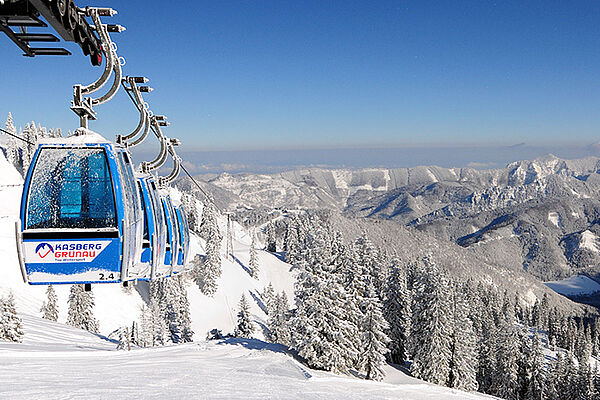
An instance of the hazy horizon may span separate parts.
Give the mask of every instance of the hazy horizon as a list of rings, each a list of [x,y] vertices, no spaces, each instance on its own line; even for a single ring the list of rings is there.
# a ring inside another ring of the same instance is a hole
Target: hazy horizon
[[[590,156],[600,156],[600,149],[594,144],[566,145],[562,144],[532,145],[523,143],[511,146],[489,145],[431,145],[378,148],[332,148],[310,149],[216,150],[178,151],[190,173],[195,175],[227,173],[274,173],[297,169],[314,167],[323,168],[399,168],[429,165],[451,168],[468,167],[478,169],[502,168],[514,161],[534,159],[549,154],[566,159],[575,159]],[[156,154],[145,149],[132,152],[136,162],[152,157]]]

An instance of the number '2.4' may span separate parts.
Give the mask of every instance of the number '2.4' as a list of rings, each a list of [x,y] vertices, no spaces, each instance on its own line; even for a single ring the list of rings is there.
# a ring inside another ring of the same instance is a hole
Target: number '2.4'
[[[107,277],[105,273],[99,273],[99,280],[114,280],[114,273],[110,273]]]

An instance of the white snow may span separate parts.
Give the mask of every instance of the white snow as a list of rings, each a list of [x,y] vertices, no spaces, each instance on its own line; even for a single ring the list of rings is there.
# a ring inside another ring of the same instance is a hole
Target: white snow
[[[351,179],[352,173],[350,170],[343,170],[335,169],[337,170],[332,170],[331,172],[334,178],[335,185],[337,189],[346,190],[350,189],[349,188],[349,183]]]
[[[3,185],[5,187],[13,185],[22,185],[23,181],[22,177],[12,165],[8,162],[4,156],[3,157],[0,152],[0,171],[2,171],[2,175],[0,179],[0,189]]]
[[[544,284],[556,292],[565,295],[585,295],[600,292],[600,284],[588,277],[581,275],[577,275],[561,280],[547,282]]]
[[[26,315],[24,321],[25,339],[22,344],[0,342],[0,397],[10,399],[75,398],[98,399],[121,398],[158,399],[262,399],[269,398],[302,399],[477,399],[490,397],[474,393],[467,393],[426,383],[410,377],[390,366],[385,369],[388,374],[385,382],[375,382],[309,369],[299,362],[281,345],[269,344],[256,339],[231,339],[209,342],[200,341],[192,344],[126,351],[116,351],[114,342],[87,332]]]
[[[597,242],[597,236],[589,230],[585,230],[585,231],[581,233],[580,241],[579,244],[579,248],[584,248],[590,250],[594,252],[599,252],[600,250],[598,249]]]
[[[67,137],[55,138],[44,138],[39,140],[38,143],[45,144],[53,144],[57,143],[64,144],[72,144],[95,143],[110,143],[110,141],[105,138],[101,135],[95,132],[88,129],[82,128],[77,128],[73,134]]]
[[[237,304],[243,292],[249,298],[253,318],[260,327],[267,318],[261,308],[259,294],[270,281],[276,291],[285,291],[289,299],[293,299],[294,273],[289,265],[266,251],[258,251],[260,271],[258,279],[251,278],[244,267],[249,259],[250,235],[238,225],[234,224],[234,260],[227,260],[223,253],[222,274],[214,299],[203,295],[192,281],[188,286],[192,324],[197,343],[175,346],[127,351],[116,351],[116,344],[101,336],[66,326],[67,302],[70,285],[55,285],[59,308],[59,324],[39,318],[41,305],[45,298],[46,286],[33,286],[23,283],[17,259],[14,235],[14,223],[18,217],[21,187],[6,184],[20,181],[11,165],[6,164],[0,179],[0,296],[13,292],[18,310],[24,321],[24,342],[20,344],[0,342],[0,398],[14,399],[71,398],[102,399],[115,398],[170,399],[211,398],[234,399],[294,398],[301,399],[386,399],[391,398],[414,399],[472,399],[490,397],[479,394],[471,394],[431,384],[412,378],[390,366],[386,367],[387,375],[385,383],[365,381],[358,378],[311,370],[297,361],[281,346],[262,342],[263,332],[259,329],[254,340],[229,339],[224,342],[204,342],[207,331],[216,327],[225,333],[233,331]],[[139,319],[139,309],[147,292],[143,282],[128,294],[117,284],[94,284],[95,316],[99,321],[101,333],[106,335]],[[190,256],[204,252],[204,241],[193,235]],[[225,219],[219,219],[221,231],[225,236]],[[0,154],[0,165],[6,162]]]
[[[560,228],[560,215],[556,212],[549,212],[548,215],[548,220],[554,224],[555,226]]]
[[[426,171],[427,175],[432,181],[433,182],[438,182],[438,180],[437,178],[430,169],[427,169]]]

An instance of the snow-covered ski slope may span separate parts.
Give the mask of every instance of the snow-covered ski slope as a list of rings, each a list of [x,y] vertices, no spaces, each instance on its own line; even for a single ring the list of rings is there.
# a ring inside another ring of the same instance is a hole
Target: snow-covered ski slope
[[[0,155],[0,296],[12,292],[15,296],[18,310],[24,321],[24,341],[20,344],[0,342],[0,399],[59,399],[74,398],[97,399],[153,398],[184,399],[224,398],[231,399],[273,398],[382,399],[472,399],[490,397],[479,394],[470,394],[426,383],[408,376],[392,367],[387,367],[387,376],[383,384],[309,369],[287,354],[283,346],[264,343],[261,327],[266,321],[266,316],[260,306],[260,293],[270,281],[277,291],[284,291],[293,300],[294,273],[287,264],[268,252],[258,251],[260,270],[258,279],[251,278],[244,267],[248,263],[250,236],[239,226],[235,225],[234,244],[235,261],[227,260],[223,253],[222,274],[215,298],[204,296],[192,282],[188,286],[192,322],[196,343],[168,347],[117,351],[115,343],[103,337],[64,325],[66,320],[69,285],[56,286],[60,310],[59,324],[40,319],[39,309],[45,298],[46,286],[31,286],[23,283],[17,260],[14,237],[14,223],[18,215],[22,181],[19,175]],[[138,319],[146,288],[141,283],[138,289],[126,294],[118,284],[93,285],[96,303],[95,314],[100,323],[100,332],[105,335]],[[249,300],[254,319],[257,323],[256,339],[231,339],[221,342],[204,342],[206,332],[216,327],[225,333],[233,331],[237,304],[243,292]],[[204,242],[194,236],[191,255],[204,252]],[[225,221],[221,220],[221,232],[225,234]]]
[[[117,352],[113,343],[87,332],[27,315],[25,319],[25,341],[21,344],[0,342],[0,398],[13,399],[276,399],[472,399],[489,397],[477,394],[470,394],[422,382],[388,367],[388,383],[373,382],[309,369],[285,353],[283,346],[268,344],[256,339],[229,339],[225,341],[198,342],[191,344]]]

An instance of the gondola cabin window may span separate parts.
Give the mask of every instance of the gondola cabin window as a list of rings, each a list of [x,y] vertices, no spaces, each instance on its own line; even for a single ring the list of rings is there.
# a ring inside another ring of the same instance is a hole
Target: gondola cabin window
[[[33,172],[27,201],[26,224],[26,229],[46,228],[103,228],[116,226],[115,207],[112,182],[105,151],[101,148],[42,148],[39,153]]]

